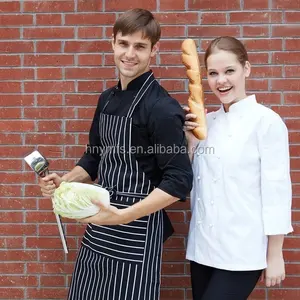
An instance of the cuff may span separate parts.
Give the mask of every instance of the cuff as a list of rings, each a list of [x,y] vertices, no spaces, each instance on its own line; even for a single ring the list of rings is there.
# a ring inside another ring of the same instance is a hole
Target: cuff
[[[264,207],[263,210],[263,215],[264,231],[265,235],[272,235],[287,234],[293,232],[293,228],[291,224],[291,209],[288,207]]]

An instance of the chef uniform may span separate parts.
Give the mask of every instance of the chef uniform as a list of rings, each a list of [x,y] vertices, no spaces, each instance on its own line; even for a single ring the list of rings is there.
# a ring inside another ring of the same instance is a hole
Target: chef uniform
[[[120,81],[117,86],[103,92],[100,97],[90,131],[90,138],[88,150],[77,164],[85,169],[93,180],[98,177],[98,184],[110,191],[111,205],[121,209],[130,206],[144,199],[156,187],[175,197],[184,199],[192,187],[192,171],[187,152],[181,150],[186,148],[186,142],[183,130],[184,118],[184,113],[177,101],[171,98],[155,79],[153,74],[150,70],[129,83],[126,90],[122,91]],[[125,225],[103,226],[88,223],[79,253],[69,293],[69,300],[158,300],[160,291],[160,276],[162,249],[163,241],[172,234],[172,227],[165,211],[161,210]]]

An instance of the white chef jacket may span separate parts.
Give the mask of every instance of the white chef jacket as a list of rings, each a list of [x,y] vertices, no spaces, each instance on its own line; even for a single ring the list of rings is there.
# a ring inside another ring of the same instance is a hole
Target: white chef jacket
[[[192,216],[190,225],[186,258],[201,264],[225,270],[257,270],[266,268],[267,235],[286,234],[293,231],[291,224],[291,201],[292,197],[289,160],[288,131],[280,116],[270,109],[256,102],[255,94],[244,99],[230,106],[228,114],[224,111],[223,106],[217,111],[207,114],[208,135],[206,140],[200,142],[195,151],[193,163],[194,177],[194,182],[191,194],[191,204]]]

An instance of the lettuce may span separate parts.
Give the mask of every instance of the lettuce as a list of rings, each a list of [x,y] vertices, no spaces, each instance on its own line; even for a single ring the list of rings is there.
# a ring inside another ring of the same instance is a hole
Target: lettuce
[[[54,213],[59,214],[60,216],[72,219],[79,219],[88,217],[92,216],[96,214],[100,211],[100,208],[92,203],[91,200],[99,200],[106,206],[108,206],[110,202],[109,196],[109,192],[105,189],[97,185],[88,184],[73,182],[62,182],[59,187],[55,190],[54,195],[52,199]]]

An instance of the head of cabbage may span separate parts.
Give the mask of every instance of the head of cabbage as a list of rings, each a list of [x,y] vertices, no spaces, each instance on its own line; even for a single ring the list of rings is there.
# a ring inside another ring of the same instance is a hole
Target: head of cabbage
[[[100,208],[92,203],[91,200],[96,200],[101,201],[103,205],[108,206],[110,202],[109,192],[105,189],[97,185],[73,182],[62,182],[59,187],[55,190],[54,195],[52,199],[53,207],[53,211],[63,217],[73,219],[77,219],[86,218],[92,216],[96,214],[100,211]]]

